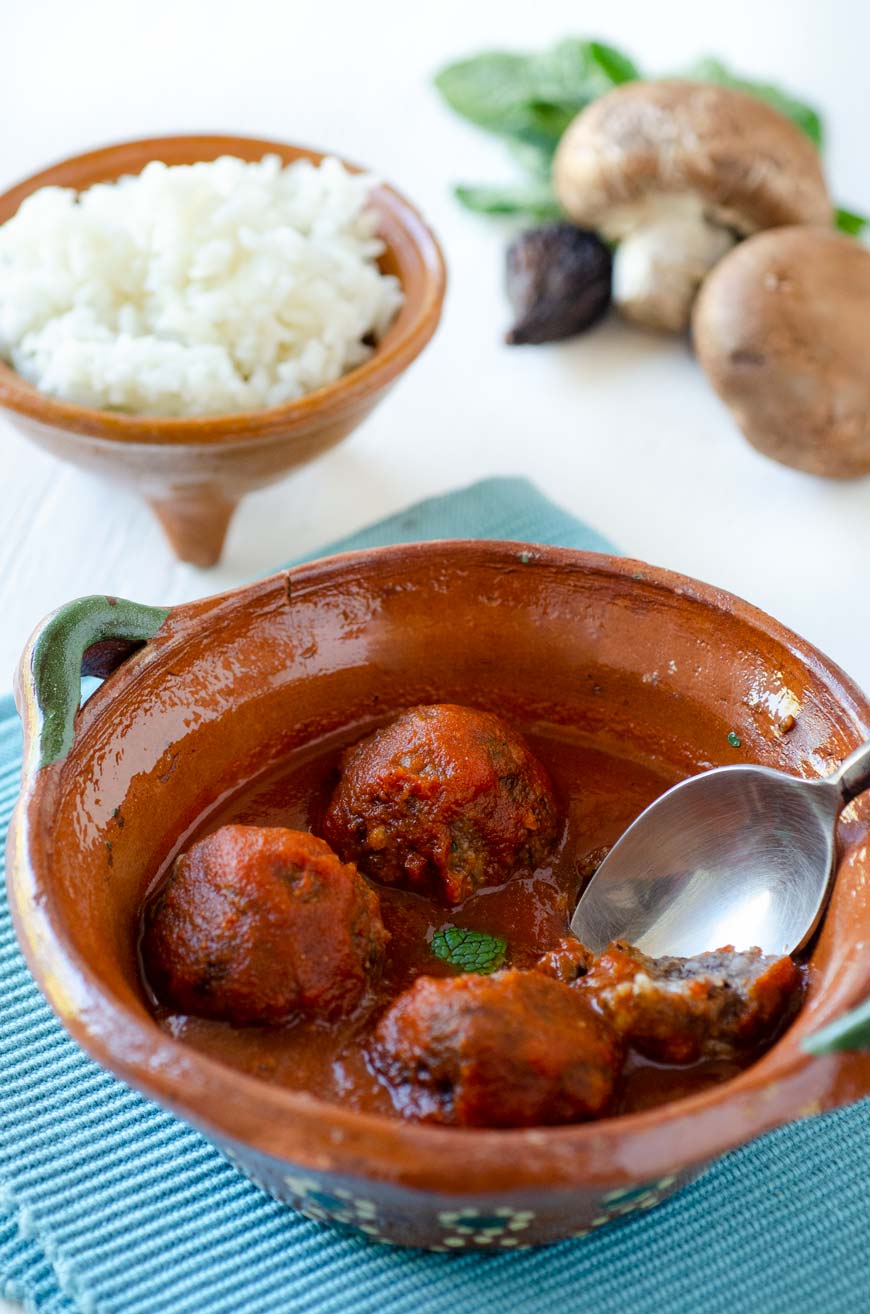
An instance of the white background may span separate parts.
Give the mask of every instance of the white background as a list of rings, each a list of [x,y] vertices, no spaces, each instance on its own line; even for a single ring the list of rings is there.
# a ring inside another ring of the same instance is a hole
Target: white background
[[[309,3],[280,0],[152,0],[2,1],[4,56],[0,95],[0,188],[67,153],[125,137],[197,130],[235,131],[328,147],[373,166],[418,201],[443,240],[452,278],[440,334],[378,412],[341,447],[279,486],[250,498],[236,516],[222,567],[205,573],[174,563],[146,508],[30,448],[0,417],[0,690],[10,684],[12,667],[31,628],[46,611],[78,594],[102,591],[165,604],[224,589],[422,496],[492,473],[525,473],[635,556],[715,582],[751,599],[815,641],[865,684],[870,684],[870,648],[866,582],[870,571],[870,483],[825,483],[770,464],[747,446],[693,364],[686,343],[644,334],[613,321],[590,336],[547,348],[506,348],[499,340],[508,318],[501,289],[503,236],[498,224],[463,213],[450,196],[450,180],[505,177],[512,168],[500,144],[464,125],[440,104],[430,87],[430,73],[442,60],[490,45],[540,45],[566,33],[595,34],[624,45],[651,71],[678,68],[702,52],[715,52],[749,73],[781,80],[821,104],[829,124],[829,175],[837,198],[870,211],[867,78],[870,8],[857,0],[729,0],[725,6],[664,0],[566,0]]]
[[[870,482],[824,483],[769,463],[749,449],[705,383],[684,342],[649,336],[616,322],[558,347],[513,349],[500,345],[508,314],[501,290],[503,235],[497,224],[463,213],[449,196],[450,181],[505,178],[512,168],[500,145],[453,118],[430,89],[431,72],[445,60],[489,45],[535,46],[569,33],[595,35],[623,45],[651,72],[678,69],[699,54],[716,53],[747,73],[779,80],[820,103],[829,125],[828,167],[833,191],[843,203],[870,211],[867,69],[870,9],[859,0],[732,0],[720,5],[673,0],[375,1],[302,3],[291,0],[135,0],[1,0],[3,61],[0,89],[0,189],[61,156],[125,137],[222,130],[310,144],[365,162],[417,200],[444,242],[452,282],[440,334],[378,412],[340,448],[279,486],[250,498],[236,516],[222,566],[205,574],[175,563],[145,508],[35,451],[0,417],[0,691],[11,683],[12,667],[32,627],[45,612],[76,594],[104,591],[154,603],[171,603],[229,587],[418,498],[494,473],[523,473],[634,555],[703,578],[748,597],[817,643],[870,686]]]

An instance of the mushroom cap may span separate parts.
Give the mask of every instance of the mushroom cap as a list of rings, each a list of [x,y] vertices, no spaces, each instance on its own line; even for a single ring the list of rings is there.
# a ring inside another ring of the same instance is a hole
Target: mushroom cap
[[[708,276],[696,301],[692,327],[696,353],[714,389],[731,410],[745,437],[762,453],[786,465],[813,474],[844,478],[870,474],[870,251],[854,239],[827,228],[790,227],[759,233],[734,248]]]
[[[624,84],[592,103],[569,125],[557,150],[553,176],[559,201],[571,221],[619,239],[626,229],[620,208],[667,197],[697,198],[706,217],[744,235],[779,225],[831,223],[832,209],[817,148],[795,124],[757,97],[727,87],[676,79]]]

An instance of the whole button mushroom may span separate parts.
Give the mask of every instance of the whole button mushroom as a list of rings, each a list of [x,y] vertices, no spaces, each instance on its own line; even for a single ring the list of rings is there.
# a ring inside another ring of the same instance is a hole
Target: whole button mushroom
[[[624,316],[646,326],[678,332],[688,328],[692,302],[705,275],[739,239],[766,228],[795,224],[830,224],[832,209],[816,147],[795,124],[758,98],[730,88],[682,80],[626,83],[591,104],[570,124],[557,148],[553,180],[561,206],[570,220],[618,244],[613,265],[613,301]]]
[[[693,314],[693,337],[698,358],[716,392],[729,407],[744,435],[762,453],[788,466],[817,475],[845,478],[870,474],[870,252],[852,238],[828,229],[795,227],[769,230],[742,243],[718,265],[702,286]]]

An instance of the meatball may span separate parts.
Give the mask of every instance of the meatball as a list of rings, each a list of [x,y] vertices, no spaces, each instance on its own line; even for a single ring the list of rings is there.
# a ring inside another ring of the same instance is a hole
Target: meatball
[[[159,1000],[186,1013],[241,1023],[275,1023],[297,1012],[331,1016],[353,1010],[381,965],[387,939],[377,896],[351,864],[344,865],[325,842],[309,834],[287,829],[229,825],[193,845],[176,860],[168,880],[146,912],[142,949],[145,973]]]
[[[799,970],[789,957],[764,956],[758,948],[739,953],[730,946],[689,958],[651,958],[619,940],[598,957],[580,985],[624,1039],[643,1055],[662,1063],[685,1064],[704,1058],[725,1058],[747,1050],[769,1038],[794,1004],[802,983]]]
[[[534,967],[535,970],[566,984],[571,984],[584,977],[589,972],[594,960],[594,955],[580,941],[573,937],[565,937],[539,958]]]
[[[623,1048],[617,1035],[580,993],[541,974],[510,969],[487,976],[465,974],[450,978],[422,977],[396,999],[375,1030],[372,1061],[392,1087],[397,1107],[406,1115],[434,1122],[470,1127],[517,1127],[561,1123],[598,1116],[608,1106],[621,1066]]]
[[[346,861],[356,861],[368,875],[386,884],[399,885],[440,898],[449,905],[458,904],[483,886],[502,883],[519,870],[532,870],[543,863],[554,845],[559,829],[556,802],[548,776],[520,736],[495,715],[459,706],[447,704],[415,707],[348,750],[342,760],[342,775],[323,819],[322,833]]]

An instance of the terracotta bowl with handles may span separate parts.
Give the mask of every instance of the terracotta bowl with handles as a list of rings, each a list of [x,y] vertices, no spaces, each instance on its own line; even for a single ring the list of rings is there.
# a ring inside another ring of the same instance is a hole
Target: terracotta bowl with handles
[[[405,299],[398,315],[368,361],[337,380],[290,403],[257,411],[200,417],[170,418],[129,415],[79,406],[41,393],[0,360],[0,405],[18,430],[54,455],[143,496],[153,508],[178,558],[205,567],[218,561],[232,514],[244,494],[269,484],[328,450],[349,435],[367,416],[430,340],[439,322],[446,281],[444,260],[436,239],[414,206],[391,186],[379,186],[372,196],[385,249],[380,268],[400,279]],[[284,143],[236,136],[177,136],[126,142],[69,158],[27,179],[0,196],[0,224],[13,216],[27,195],[47,185],[79,189],[140,171],[153,159],[172,165],[209,161],[227,153],[253,162],[272,152],[288,164],[298,159],[323,160],[323,153]]]
[[[234,592],[164,611],[101,596],[70,603],[45,621],[31,639],[18,672],[17,698],[25,729],[25,780],[9,836],[8,882],[20,943],[38,983],[70,1034],[107,1068],[199,1128],[263,1189],[317,1218],[349,1224],[385,1241],[441,1249],[532,1245],[587,1233],[669,1194],[722,1152],[778,1125],[853,1101],[870,1092],[870,1054],[808,1055],[803,1040],[870,994],[869,804],[859,799],[846,814],[833,899],[809,954],[806,1002],[788,1030],[758,1062],[730,1081],[658,1108],[581,1125],[493,1131],[438,1127],[361,1113],[241,1073],[161,1030],[149,1011],[137,966],[136,927],[146,885],[194,825],[241,783],[318,737],[420,701],[484,702],[503,714],[580,731],[601,748],[658,760],[685,773],[734,759],[727,732],[739,725],[744,757],[810,778],[822,775],[870,735],[870,705],[831,661],[768,617],[727,593],[632,561],[549,547],[453,541],[363,551],[307,564]],[[81,671],[106,678],[78,711]]]

